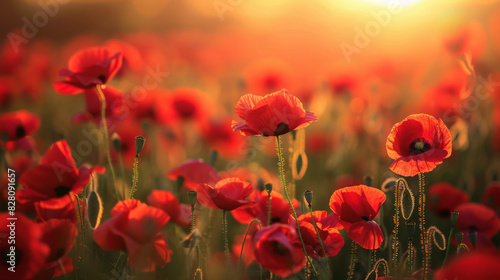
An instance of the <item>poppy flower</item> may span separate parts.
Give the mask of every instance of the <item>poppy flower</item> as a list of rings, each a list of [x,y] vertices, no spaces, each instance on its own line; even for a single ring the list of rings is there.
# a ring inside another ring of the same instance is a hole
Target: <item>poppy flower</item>
[[[303,252],[301,246],[294,245],[299,238],[296,230],[286,225],[278,224],[274,224],[259,231],[255,234],[254,241],[254,253],[256,261],[272,273],[282,277],[287,277],[301,270],[305,263],[305,257]]]
[[[484,193],[481,200],[481,203],[495,210],[495,211],[499,209],[500,209],[500,182],[497,181],[493,181],[488,184]]]
[[[119,201],[111,210],[111,218],[100,225],[92,234],[95,241],[100,247],[106,250],[126,250],[128,253],[130,266],[140,271],[154,271],[158,265],[160,268],[170,261],[170,255],[172,252],[167,246],[164,235],[160,232],[170,218],[165,212],[157,208],[148,206],[135,199]]]
[[[206,163],[201,159],[190,159],[178,166],[171,170],[168,174],[168,178],[172,180],[176,180],[180,177],[184,178],[183,179],[183,183],[187,188],[191,190],[195,190],[198,184],[203,184],[214,185],[221,179],[216,170],[210,165]]]
[[[68,196],[63,196],[65,197],[41,201],[38,201],[34,203],[35,210],[37,214],[37,220],[42,221],[48,221],[54,219],[67,219],[71,221],[75,224],[77,223],[77,208],[76,210],[74,202],[77,198],[71,198]],[[80,213],[84,216],[86,212],[85,209],[85,205],[82,200],[77,202],[80,204]]]
[[[173,222],[181,226],[189,228],[191,225],[191,206],[186,204],[180,204],[178,199],[170,192],[161,190],[153,190],[147,198],[148,204],[152,206],[160,209],[164,211],[171,217]]]
[[[6,133],[8,138],[7,137],[7,141],[16,141],[30,135],[36,131],[40,126],[40,118],[36,115],[25,110],[19,110],[19,111],[4,113],[0,115],[0,136]]]
[[[254,222],[249,230],[248,228],[248,233],[246,239],[243,250],[243,254],[241,260],[244,266],[247,267],[255,260],[253,242],[255,234],[259,229],[258,225]],[[232,248],[232,254],[237,258],[234,260],[238,261],[241,253],[241,249],[243,241],[245,237],[245,232],[241,235],[235,236]]]
[[[255,203],[244,199],[249,196],[253,189],[253,186],[247,182],[235,177],[222,179],[213,186],[206,184],[201,184],[197,186],[196,190],[198,193],[197,197],[200,204],[206,207],[216,209],[221,209],[226,211],[230,211],[242,206]]]
[[[373,220],[377,215],[380,209],[381,204],[385,201],[386,197],[382,190],[362,185],[343,188],[338,190],[333,193],[330,199],[329,205],[333,212],[339,216],[339,223],[348,233],[348,237],[365,249],[378,249],[382,244],[384,237],[380,226]]]
[[[88,183],[94,170],[103,173],[103,169],[99,167],[90,167],[83,166],[77,169],[76,164],[71,154],[71,150],[64,139],[53,144],[41,159],[40,164],[24,172],[19,179],[20,184],[24,185],[24,189],[17,191],[17,200],[22,203],[42,201],[63,197],[70,193],[78,194]]]
[[[240,118],[244,120],[244,122],[233,121],[232,125],[233,131],[240,131],[241,134],[247,136],[257,135],[268,136],[277,136],[285,134],[294,130],[304,128],[314,121],[318,119],[312,112],[305,111],[302,104],[298,98],[290,94],[284,89],[281,90],[264,96],[264,97],[251,94],[246,94],[240,98],[236,106],[236,112]]]
[[[333,216],[328,218],[327,222],[325,225],[321,222],[327,218],[327,211],[314,211],[313,214],[317,229],[324,247],[326,253],[329,258],[338,254],[344,244],[344,239],[335,227],[338,219],[334,213]],[[312,223],[312,219],[310,213],[304,214],[297,217],[298,218],[300,231],[308,256],[319,259],[318,258],[324,257],[321,245],[318,239],[315,228]],[[296,222],[292,215],[289,221],[291,227],[296,228]],[[295,240],[299,243],[294,244],[299,247],[301,246],[300,240]],[[332,224],[332,217],[337,218],[336,222]]]
[[[249,224],[254,219],[258,219],[263,224],[267,224],[268,218],[268,195],[267,191],[254,190],[249,197],[249,201],[255,202],[255,203],[242,207],[236,209],[231,212],[235,220],[243,224]],[[289,204],[280,193],[273,191],[271,193],[271,224],[277,223],[288,224],[289,215],[293,213]],[[292,202],[295,208],[299,206],[298,201],[294,200]]]
[[[216,150],[221,157],[232,159],[242,159],[246,155],[247,151],[247,145],[246,138],[238,134],[233,133],[231,126],[232,121],[229,119],[224,119],[217,121],[211,121],[203,128],[202,133],[203,138],[211,149]]]
[[[460,205],[469,201],[469,197],[467,193],[463,191],[458,189],[452,185],[445,182],[440,182],[442,183],[437,183],[429,187],[428,199],[428,206],[431,211],[437,215],[442,218],[449,218],[451,211]]]
[[[409,116],[401,122],[394,125],[388,137],[386,144],[386,149],[389,156],[395,160],[389,167],[392,171],[402,176],[414,176],[419,173],[423,173],[431,171],[446,158],[450,157],[452,150],[452,140],[450,132],[441,119],[437,119],[427,114],[415,114]]]
[[[123,99],[123,93],[111,86],[102,87],[102,91],[105,98],[106,107],[105,108],[105,117],[109,126],[108,122],[122,120],[126,117],[127,110],[125,107]],[[72,121],[75,124],[79,124],[88,121],[94,121],[99,125],[102,120],[101,114],[102,106],[101,108],[102,103],[96,90],[92,88],[84,91],[84,93],[86,112],[78,113],[73,116]]]
[[[70,58],[68,64],[68,69],[61,69],[58,74],[67,78],[63,81],[54,83],[55,90],[59,93],[72,95],[80,93],[87,89],[93,88],[97,85],[101,85],[105,84],[120,70],[122,63],[122,56],[120,52],[114,52],[110,49],[106,47],[94,47],[80,50]]]
[[[458,211],[459,215],[455,225],[459,231],[463,233],[463,242],[470,248],[472,248],[472,244],[469,239],[468,236],[470,232],[477,232],[477,239],[476,248],[490,250],[496,247],[490,239],[500,231],[500,219],[492,209],[486,206],[476,203],[466,203],[458,206],[454,211]],[[458,245],[455,236],[453,242],[455,246]]]
[[[12,244],[9,244],[4,238],[0,245],[0,252],[2,256],[2,260],[0,263],[0,279],[25,280],[33,278],[43,267],[50,252],[49,246],[41,241],[42,231],[40,225],[17,213],[15,223],[15,250],[12,264],[9,264]],[[0,229],[0,236],[9,236],[12,228],[7,226],[11,223],[8,221],[9,216],[8,212],[0,213],[0,218],[2,222]],[[15,266],[15,273],[7,269],[13,265]]]
[[[450,262],[443,268],[437,271],[434,276],[434,280],[449,280],[453,279],[460,280],[481,280],[500,279],[500,270],[496,269],[500,266],[500,254],[494,253],[476,252],[478,253],[465,254],[464,256],[457,258]]]

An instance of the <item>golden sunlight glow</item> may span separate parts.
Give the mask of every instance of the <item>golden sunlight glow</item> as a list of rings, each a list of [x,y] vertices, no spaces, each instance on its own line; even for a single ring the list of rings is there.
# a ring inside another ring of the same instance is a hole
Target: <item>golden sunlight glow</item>
[[[391,7],[404,7],[412,5],[421,1],[423,0],[363,0],[367,2],[368,2],[382,6]]]

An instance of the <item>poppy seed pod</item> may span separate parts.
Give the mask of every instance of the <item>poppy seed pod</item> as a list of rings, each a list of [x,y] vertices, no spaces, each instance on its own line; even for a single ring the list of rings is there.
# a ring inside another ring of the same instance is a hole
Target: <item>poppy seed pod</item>
[[[413,221],[408,221],[407,223],[406,221],[407,230],[409,238],[409,239],[413,239],[414,235],[415,237],[416,223]]]
[[[307,189],[304,193],[304,197],[309,206],[311,206],[313,197],[313,195],[312,191],[308,190]]]
[[[144,146],[146,139],[142,136],[137,136],[135,139],[135,144],[136,156],[138,156],[142,150]]]
[[[268,183],[266,185],[265,183],[265,188],[269,195],[272,191],[272,184]]]
[[[192,208],[193,207],[196,205],[197,199],[197,192],[193,190],[190,190],[188,193],[189,198],[189,202]]]
[[[458,218],[459,214],[460,213],[456,211],[452,211],[451,214],[451,222],[452,226],[454,226]]]
[[[121,139],[119,135],[115,132],[114,132],[111,137],[112,144],[115,151],[119,152],[121,148]]]

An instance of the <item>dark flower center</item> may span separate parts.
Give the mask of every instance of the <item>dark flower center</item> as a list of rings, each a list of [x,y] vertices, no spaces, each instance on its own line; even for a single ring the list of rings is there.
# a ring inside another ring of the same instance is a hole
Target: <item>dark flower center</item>
[[[98,78],[103,84],[106,83],[106,76],[104,75],[99,75]]]
[[[282,222],[280,221],[282,220],[278,217],[272,217],[271,220],[271,224],[278,223]]]
[[[68,194],[70,192],[70,188],[63,186],[59,186],[55,188],[54,191],[55,192],[57,197],[63,197],[63,196]]]
[[[56,259],[59,259],[63,257],[65,252],[65,249],[64,248],[60,248],[56,253]]]
[[[417,138],[413,140],[409,146],[411,156],[412,155],[417,155],[425,152],[431,149],[431,145],[430,144],[426,139],[422,138]]]
[[[282,256],[289,254],[289,251],[287,247],[286,247],[282,244],[276,241],[274,241],[271,243],[272,251],[276,254]]]
[[[21,125],[18,125],[16,128],[16,133],[15,131],[16,137],[17,138],[21,138],[25,136],[26,136],[26,132],[25,128]]]
[[[290,131],[289,128],[288,124],[284,122],[282,122],[278,124],[274,132],[275,136],[277,136],[285,134],[289,132]]]
[[[366,221],[369,221],[369,218],[366,216],[362,216],[361,218]]]
[[[188,119],[194,116],[196,112],[196,107],[193,103],[186,100],[176,100],[174,103],[174,105],[180,116],[184,119]]]

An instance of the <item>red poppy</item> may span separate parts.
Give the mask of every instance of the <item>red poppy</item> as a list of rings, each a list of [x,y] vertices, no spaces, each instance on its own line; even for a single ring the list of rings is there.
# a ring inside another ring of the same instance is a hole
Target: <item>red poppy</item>
[[[0,218],[2,222],[0,228],[0,236],[4,236],[0,245],[0,252],[2,256],[2,260],[0,263],[0,279],[23,280],[32,279],[43,267],[50,252],[49,246],[41,241],[42,233],[41,227],[37,224],[24,216],[18,214],[14,217],[10,216],[7,212],[0,213]],[[7,242],[7,237],[12,235],[11,231],[15,231],[15,244]],[[10,266],[15,266],[14,272],[8,270]],[[11,222],[15,224],[15,229],[8,226]],[[8,218],[18,218],[14,221],[9,221]],[[15,246],[15,250],[11,252],[11,246]],[[16,256],[11,257],[12,253]],[[12,259],[12,263],[8,262]]]
[[[221,157],[232,159],[242,159],[246,155],[247,149],[247,145],[246,138],[238,134],[233,133],[231,126],[231,119],[224,119],[219,121],[213,121],[209,122],[207,126],[204,126],[202,133],[204,139],[210,148],[217,151]]]
[[[451,211],[460,205],[469,201],[469,195],[465,192],[458,189],[452,185],[445,182],[441,182],[430,186],[428,196],[428,206],[431,211],[437,215],[442,218],[449,218]]]
[[[61,69],[58,74],[67,78],[65,81],[54,83],[55,90],[59,93],[66,94],[77,94],[93,87],[105,84],[120,70],[122,63],[122,56],[120,52],[114,53],[111,49],[104,47],[93,47],[91,48],[83,49],[72,56],[68,63],[68,69]]]
[[[115,122],[116,126],[110,128],[110,132],[111,131],[119,136],[120,140],[120,151],[124,165],[132,167],[136,153],[135,146],[135,137],[139,135],[145,135],[144,131],[140,123],[132,118],[127,118],[123,121]],[[150,145],[145,145],[141,152],[141,156],[148,155],[150,150]],[[118,162],[118,156],[115,149],[110,150],[112,159],[114,162]]]
[[[54,219],[67,219],[71,221],[75,224],[77,223],[77,212],[79,208],[80,215],[85,215],[85,205],[83,201],[79,201],[80,207],[75,209],[76,197],[70,198],[69,196],[65,196],[61,198],[58,198],[42,201],[35,202],[34,205],[37,215],[37,219],[40,221],[48,221]]]
[[[415,114],[409,116],[401,122],[394,125],[387,140],[386,145],[387,152],[390,157],[395,160],[390,166],[391,171],[403,176],[414,176],[419,173],[423,173],[431,171],[446,158],[450,157],[452,150],[452,140],[450,132],[441,119],[437,119],[427,114]]]
[[[242,206],[255,203],[244,199],[249,196],[253,189],[253,186],[247,182],[235,177],[230,178],[222,179],[213,186],[206,184],[201,184],[197,186],[196,190],[198,193],[198,201],[204,206],[209,208],[218,209],[229,211],[233,210]]]
[[[240,118],[244,120],[244,122],[233,121],[232,125],[233,131],[240,131],[241,134],[247,136],[257,135],[268,136],[277,136],[285,134],[294,130],[304,128],[314,121],[318,119],[312,112],[305,112],[302,104],[299,99],[292,95],[286,90],[281,90],[264,96],[264,97],[251,94],[246,94],[240,98],[236,106],[236,112]]]
[[[344,244],[344,239],[335,227],[337,222],[338,222],[338,217],[334,214],[325,221],[327,225],[323,225],[322,221],[327,219],[327,211],[314,211],[313,214],[317,229],[324,247],[327,256],[330,257],[337,255],[343,246]],[[315,228],[312,223],[312,219],[310,213],[304,214],[297,217],[299,222],[299,226],[301,234],[308,256],[315,258],[320,258],[324,256],[321,245],[318,239]],[[290,218],[290,226],[296,229],[296,222],[292,215]],[[301,244],[300,240],[296,240],[296,246],[300,247]],[[332,225],[332,217],[337,219]]]
[[[435,273],[434,278],[436,280],[485,280],[500,279],[500,270],[496,269],[500,266],[500,254],[496,253],[486,253],[483,252],[477,253],[466,254],[462,257],[457,258]]]
[[[500,182],[497,181],[493,181],[488,184],[484,193],[481,200],[481,203],[495,210],[495,211],[499,209],[500,209]]]
[[[37,115],[33,114],[28,111],[24,110],[19,110],[19,111],[4,113],[0,115],[0,136],[6,133],[8,137],[7,140],[10,141],[15,141],[23,138],[32,134],[39,128],[40,124],[40,119]]]
[[[144,61],[139,51],[133,46],[123,41],[112,39],[105,42],[105,45],[115,53],[120,52],[123,54],[123,60],[122,67],[118,74],[119,75],[123,74],[124,70],[129,70],[133,72],[138,72],[144,69]]]
[[[339,217],[339,223],[348,233],[348,237],[365,249],[378,249],[382,244],[384,237],[380,226],[373,220],[377,215],[380,209],[381,204],[385,201],[386,197],[382,190],[362,185],[343,188],[338,190],[333,193],[330,199],[329,206]]]
[[[255,234],[259,229],[258,225],[255,223],[253,223],[251,228],[249,229],[244,246],[243,250],[243,254],[241,260],[244,266],[247,267],[255,260],[254,253],[254,246],[253,242]],[[236,257],[236,261],[238,261],[241,253],[241,249],[243,240],[245,236],[245,232],[241,235],[235,236],[232,248],[232,254]]]
[[[171,217],[173,222],[181,226],[189,228],[191,225],[191,206],[186,204],[180,204],[178,199],[170,192],[161,190],[153,190],[147,198],[147,202],[152,206],[160,209],[164,211]]]
[[[459,213],[458,219],[455,224],[458,230],[463,233],[463,242],[470,248],[472,248],[472,244],[468,237],[469,233],[473,231],[477,233],[477,240],[476,247],[480,249],[494,249],[495,247],[490,238],[497,234],[500,230],[500,219],[492,209],[486,206],[476,203],[464,203],[453,210]],[[456,238],[454,236],[453,242],[456,246],[457,244]]]
[[[259,231],[255,234],[254,241],[254,253],[256,261],[272,273],[282,277],[287,277],[301,270],[305,263],[305,257],[303,252],[301,246],[293,245],[297,243],[298,235],[294,229],[286,225],[278,224],[274,224]]]
[[[77,169],[76,164],[71,154],[70,148],[65,140],[61,140],[52,145],[42,158],[40,164],[23,173],[19,179],[19,181],[25,188],[18,191],[16,196],[18,201],[22,203],[42,201],[51,199],[64,197],[71,192],[77,194],[87,185],[94,170],[104,172],[100,167],[91,168],[84,166]]]
[[[210,165],[206,163],[201,159],[190,159],[170,171],[167,176],[172,180],[176,180],[180,177],[182,177],[184,181],[183,182],[186,187],[192,190],[196,189],[198,184],[203,184],[214,185],[221,179],[219,175],[215,169]]]
[[[249,196],[249,200],[256,203],[243,207],[237,208],[231,212],[235,220],[243,224],[249,224],[254,219],[258,219],[263,224],[267,225],[268,217],[268,195],[267,191],[254,190]],[[271,193],[271,224],[277,223],[288,224],[289,215],[293,213],[289,204],[280,193],[273,191]],[[292,202],[295,208],[299,206],[298,201],[294,200]]]
[[[106,107],[105,108],[105,115],[108,126],[110,121],[122,120],[126,117],[127,109],[124,107],[123,94],[122,92],[116,89],[111,86],[106,86],[101,89],[105,98]],[[79,124],[91,120],[99,124],[102,120],[101,112],[102,108],[102,103],[96,90],[97,89],[89,89],[84,91],[85,103],[86,108],[86,112],[78,113],[73,116],[72,120],[74,124]]]
[[[160,232],[170,218],[165,212],[157,208],[148,206],[134,199],[120,201],[116,204],[111,211],[111,218],[103,223],[92,233],[95,241],[100,247],[106,250],[127,250],[129,258],[129,264],[134,268],[141,271],[154,271],[158,265],[161,267],[170,261],[170,255],[172,252],[167,246],[164,235]]]

